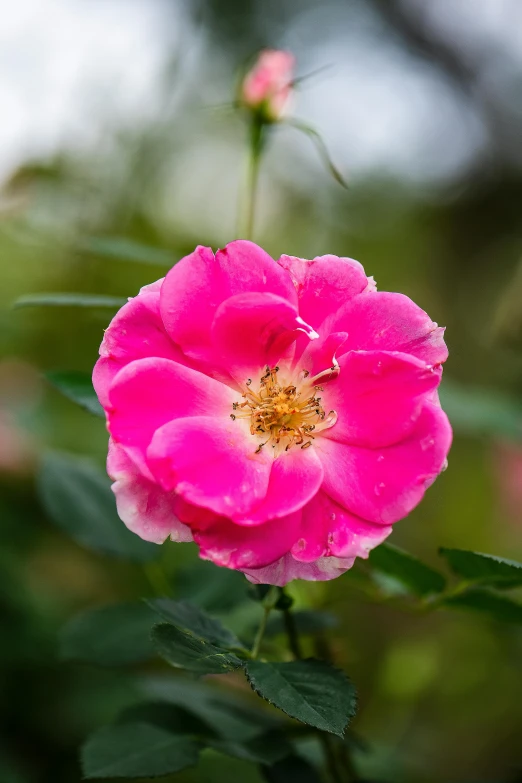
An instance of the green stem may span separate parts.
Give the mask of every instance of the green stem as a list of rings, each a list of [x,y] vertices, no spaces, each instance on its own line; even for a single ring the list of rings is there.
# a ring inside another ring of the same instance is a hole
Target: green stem
[[[246,181],[243,210],[244,218],[244,222],[242,234],[242,238],[247,239],[252,239],[254,228],[254,222],[257,200],[257,193],[261,156],[264,138],[264,131],[265,127],[263,123],[257,116],[253,116],[251,120],[247,167]]]
[[[319,738],[323,747],[327,767],[329,775],[333,783],[345,783],[347,779],[343,777],[342,770],[339,769],[335,748],[331,737],[326,732],[319,732]]]
[[[331,779],[332,783],[348,783],[352,781],[355,783],[358,779],[357,775],[350,757],[349,750],[346,744],[341,747],[339,753],[337,751],[336,740],[326,732],[318,730],[317,734],[322,745],[329,775]],[[298,631],[291,608],[288,608],[283,611],[284,621],[289,647],[294,657],[299,660],[302,659],[302,654]]]
[[[254,642],[252,647],[251,654],[252,659],[256,659],[259,655],[260,649],[266,630],[268,618],[272,608],[271,606],[263,606],[263,615],[258,629],[255,638]]]
[[[298,632],[296,627],[295,620],[290,608],[284,610],[283,615],[284,623],[288,639],[290,649],[295,658],[299,660],[302,656]]]

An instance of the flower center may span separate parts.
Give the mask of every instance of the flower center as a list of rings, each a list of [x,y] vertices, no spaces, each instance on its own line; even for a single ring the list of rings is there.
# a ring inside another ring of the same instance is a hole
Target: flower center
[[[288,382],[280,376],[280,367],[267,367],[259,382],[259,389],[255,392],[251,387],[251,379],[246,382],[247,389],[242,396],[242,401],[233,403],[232,419],[250,419],[250,433],[261,441],[254,452],[259,453],[263,447],[270,446],[279,452],[288,450],[295,445],[305,449],[311,446],[316,435],[323,429],[333,426],[338,418],[334,410],[326,415],[318,393],[323,391],[323,386],[313,384],[327,374],[329,378],[338,372],[336,367],[311,379],[308,370],[302,370],[295,382]]]

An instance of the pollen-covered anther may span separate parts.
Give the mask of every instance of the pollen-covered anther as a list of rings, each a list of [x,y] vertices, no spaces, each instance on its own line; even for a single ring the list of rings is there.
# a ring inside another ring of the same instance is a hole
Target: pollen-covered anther
[[[309,448],[318,432],[334,425],[338,416],[333,410],[326,414],[316,393],[323,390],[322,386],[314,385],[318,379],[328,380],[338,368],[333,367],[325,372],[311,378],[308,370],[301,371],[296,382],[287,382],[279,376],[280,367],[267,367],[259,382],[259,389],[255,392],[251,387],[251,381],[246,383],[247,388],[243,396],[243,401],[233,403],[232,419],[249,419],[251,435],[256,437],[259,442],[254,452],[258,453],[265,447],[270,447],[276,450],[276,454],[288,450],[293,446],[298,446],[303,449]]]

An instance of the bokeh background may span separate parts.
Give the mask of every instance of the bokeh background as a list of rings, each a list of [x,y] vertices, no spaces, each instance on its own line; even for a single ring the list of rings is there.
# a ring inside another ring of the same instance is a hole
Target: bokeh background
[[[438,546],[462,547],[522,560],[522,4],[517,0],[185,0],[18,0],[2,9],[0,32],[0,599],[2,641],[0,648],[0,783],[72,783],[81,779],[76,749],[87,732],[107,721],[131,700],[130,674],[59,662],[58,630],[77,610],[145,595],[152,590],[139,567],[111,561],[82,549],[53,527],[36,496],[35,477],[42,452],[50,448],[90,455],[103,465],[107,436],[102,422],[60,396],[45,380],[47,370],[91,369],[110,311],[75,308],[11,308],[18,296],[42,291],[75,291],[127,296],[164,274],[166,266],[202,243],[216,248],[235,238],[246,138],[244,119],[231,107],[238,71],[261,46],[289,48],[296,54],[301,83],[291,113],[319,130],[350,187],[346,191],[330,178],[310,140],[285,125],[277,128],[263,164],[256,238],[273,256],[333,253],[358,258],[382,289],[406,292],[446,328],[450,352],[443,393],[456,433],[448,467],[417,510],[397,526],[391,540],[434,565]],[[368,601],[349,576],[332,583],[291,587],[300,604],[333,610],[341,624],[330,633],[336,660],[357,683],[361,701],[355,729],[371,746],[360,762],[368,777],[401,783],[503,782],[522,780],[521,633],[480,615],[443,612],[422,617]],[[198,570],[192,545],[164,546],[163,566],[179,595],[201,588],[198,600],[212,609],[212,595],[201,589],[216,569]],[[260,781],[255,767],[206,754],[199,770],[176,776],[179,781]],[[150,249],[135,253],[131,240]]]

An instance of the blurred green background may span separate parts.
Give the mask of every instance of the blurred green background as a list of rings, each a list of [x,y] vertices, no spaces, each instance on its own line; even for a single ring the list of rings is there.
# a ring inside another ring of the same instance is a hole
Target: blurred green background
[[[58,631],[77,610],[152,594],[142,568],[93,555],[70,541],[47,520],[34,489],[40,455],[48,447],[92,456],[103,466],[107,437],[103,422],[63,398],[43,378],[47,370],[91,370],[111,310],[70,307],[11,309],[16,297],[35,292],[68,290],[130,297],[199,243],[219,247],[236,237],[236,218],[245,152],[245,124],[231,106],[238,69],[262,46],[289,48],[296,54],[301,81],[291,114],[317,127],[350,186],[346,192],[330,179],[310,141],[285,125],[276,128],[263,166],[255,240],[277,258],[282,252],[309,258],[326,252],[358,258],[382,289],[405,292],[445,326],[450,352],[442,392],[456,432],[448,467],[417,510],[397,526],[391,540],[434,565],[438,546],[460,547],[522,560],[522,7],[517,0],[320,0],[212,0],[188,2],[172,0],[22,0],[3,10],[0,34],[0,182],[0,600],[2,636],[0,651],[0,783],[70,783],[81,780],[76,751],[84,736],[133,701],[131,673],[59,663]],[[422,617],[370,602],[349,574],[331,583],[291,585],[299,605],[329,608],[341,621],[329,634],[335,658],[357,684],[360,700],[354,727],[372,749],[360,759],[365,775],[388,781],[495,783],[522,780],[521,631],[479,615],[443,612]],[[193,545],[166,545],[161,560],[179,596],[215,577],[216,568],[199,569]],[[175,777],[184,781],[260,781],[254,766],[208,754],[198,770]],[[234,610],[237,625],[258,611],[247,599]],[[208,594],[197,599],[212,610]]]

